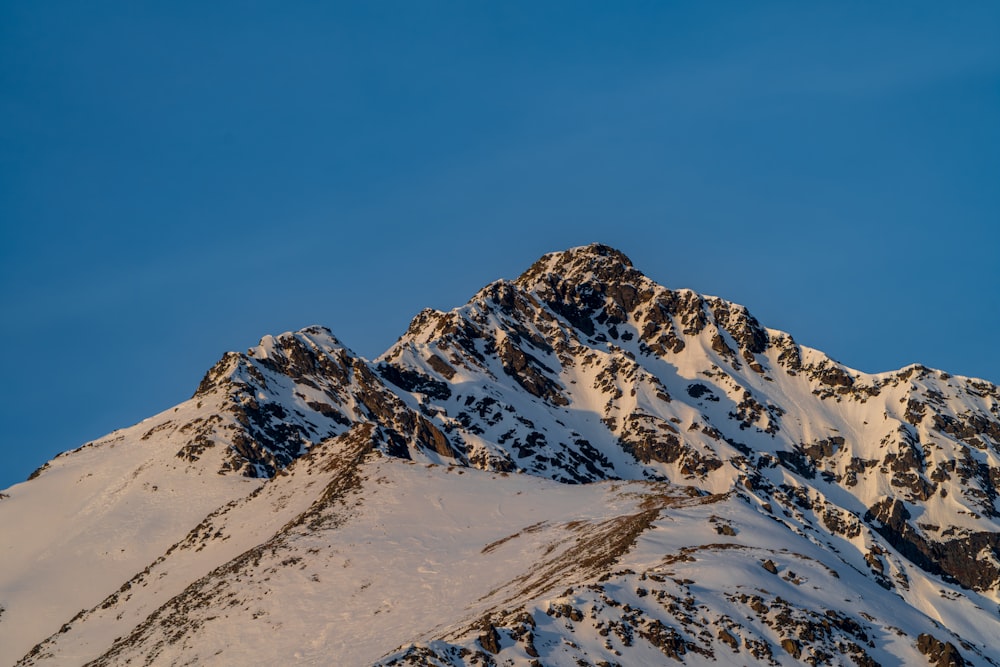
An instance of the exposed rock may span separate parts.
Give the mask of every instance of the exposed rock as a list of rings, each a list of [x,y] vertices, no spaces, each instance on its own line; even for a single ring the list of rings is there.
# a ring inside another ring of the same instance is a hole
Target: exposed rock
[[[491,623],[486,623],[484,629],[483,633],[479,636],[478,640],[483,649],[493,654],[499,653],[501,649],[500,642],[500,636],[495,626]]]
[[[970,532],[961,537],[940,541],[932,540],[908,523],[911,516],[904,503],[896,499],[887,498],[870,508],[865,515],[865,521],[873,524],[873,528],[884,537],[909,560],[928,572],[943,575],[967,588],[978,590],[989,590],[1000,580],[1000,569],[996,564],[1000,556],[1000,533],[986,532]],[[985,560],[981,555],[987,550],[993,557]]]
[[[383,378],[405,391],[425,394],[432,399],[447,400],[451,395],[451,391],[446,383],[436,380],[415,370],[401,368],[388,364],[383,363],[378,366],[379,372]],[[447,366],[445,362],[435,355],[434,359]],[[438,372],[441,372],[441,367],[432,364]],[[451,376],[455,371],[451,369]]]
[[[781,645],[784,650],[795,659],[798,660],[801,656],[802,651],[799,642],[793,639],[786,638],[781,640]]]
[[[683,662],[683,656],[688,652],[688,644],[674,628],[667,627],[657,619],[653,619],[639,630],[639,635],[651,644],[657,647],[666,656],[679,662]]]
[[[925,633],[918,636],[917,647],[920,652],[927,656],[928,662],[936,667],[963,667],[968,664],[959,651],[951,642],[943,642],[929,634]]]
[[[569,401],[563,394],[557,382],[549,377],[554,372],[532,355],[527,353],[512,343],[510,338],[504,337],[497,348],[498,355],[504,370],[511,377],[522,387],[532,395],[546,400],[556,405],[567,405]]]
[[[720,628],[717,635],[719,640],[731,648],[735,653],[739,653],[739,643],[736,637],[726,630]]]

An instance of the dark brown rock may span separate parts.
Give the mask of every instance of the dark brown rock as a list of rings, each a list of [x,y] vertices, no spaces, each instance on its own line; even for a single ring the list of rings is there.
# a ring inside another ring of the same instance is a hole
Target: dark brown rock
[[[784,650],[796,660],[800,658],[802,652],[800,643],[797,640],[786,638],[781,641],[781,645]]]
[[[920,652],[927,656],[929,663],[935,667],[963,667],[969,664],[963,657],[955,645],[949,642],[944,642],[929,634],[919,634],[917,641],[917,647]]]
[[[495,626],[491,623],[485,623],[484,632],[478,638],[479,643],[488,653],[497,654],[501,651],[500,640],[500,636]]]
[[[735,652],[739,653],[739,643],[736,637],[726,630],[722,629],[718,629],[718,639],[731,648]]]

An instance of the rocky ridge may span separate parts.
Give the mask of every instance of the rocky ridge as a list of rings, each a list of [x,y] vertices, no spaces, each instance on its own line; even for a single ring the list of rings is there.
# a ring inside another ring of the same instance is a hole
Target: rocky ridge
[[[466,455],[467,464],[490,470],[521,470],[570,483],[623,478],[664,479],[717,491],[743,486],[763,503],[775,501],[812,511],[833,492],[853,515],[873,525],[883,537],[921,567],[981,591],[997,587],[997,485],[1000,480],[1000,395],[994,385],[916,366],[874,376],[849,369],[817,351],[799,346],[790,335],[763,327],[744,307],[713,297],[662,288],[638,272],[620,252],[598,245],[545,256],[514,282],[498,281],[479,292],[467,306],[448,313],[421,312],[405,336],[379,360],[386,367],[425,378],[425,386],[464,388],[447,397],[440,388],[433,397],[414,386],[410,392],[427,415]]]

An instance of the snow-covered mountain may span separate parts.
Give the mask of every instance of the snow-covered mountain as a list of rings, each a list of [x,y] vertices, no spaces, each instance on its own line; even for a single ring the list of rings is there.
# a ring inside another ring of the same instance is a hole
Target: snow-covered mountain
[[[654,284],[615,249],[593,245],[544,256],[515,281],[495,281],[453,312],[424,310],[395,344],[375,361],[362,360],[321,327],[269,337],[244,354],[228,353],[206,375],[190,401],[57,458],[0,498],[0,665],[253,664],[377,665],[926,664],[1000,664],[1000,392],[994,384],[916,366],[875,375],[854,371],[760,323],[739,304]]]

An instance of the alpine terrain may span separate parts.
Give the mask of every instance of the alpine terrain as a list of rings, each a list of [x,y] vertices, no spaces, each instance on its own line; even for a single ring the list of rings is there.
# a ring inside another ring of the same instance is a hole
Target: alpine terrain
[[[1000,392],[995,385],[915,365],[875,375],[855,371],[761,323],[739,304],[653,283],[615,249],[593,244],[543,256],[516,280],[497,280],[452,312],[423,310],[394,345],[374,361],[360,358],[323,327],[265,337],[246,353],[228,353],[208,372],[189,401],[56,458],[0,497],[0,665],[673,665],[1000,665]]]

